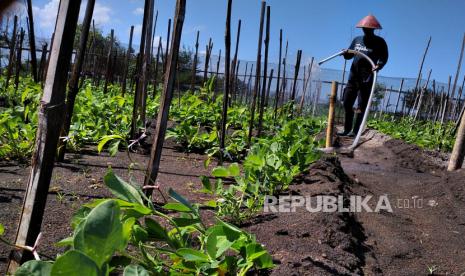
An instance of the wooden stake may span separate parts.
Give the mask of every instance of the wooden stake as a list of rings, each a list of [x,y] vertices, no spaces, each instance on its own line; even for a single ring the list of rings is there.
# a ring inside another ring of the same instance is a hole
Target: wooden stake
[[[124,97],[126,90],[127,82],[128,68],[131,55],[134,30],[134,26],[131,26],[130,33],[129,44],[126,55],[124,64],[122,80],[122,96]]]
[[[28,23],[29,31],[29,45],[31,57],[32,73],[33,78],[36,83],[39,81],[37,71],[37,66],[36,45],[35,40],[34,25],[34,21],[32,7],[32,2],[31,0],[27,0]]]
[[[105,81],[103,93],[106,94],[108,89],[108,84],[110,79],[111,63],[112,54],[113,50],[114,38],[114,31],[115,30],[111,29],[110,40],[110,44],[108,54],[107,56],[106,69]]]
[[[264,18],[266,5],[266,1],[262,1],[261,6],[260,26],[259,31],[259,35],[257,53],[256,71],[255,82],[254,92],[252,97],[251,116],[249,123],[248,143],[248,147],[250,147],[251,141],[253,135],[254,121],[256,105],[257,100],[256,99],[259,93],[260,80],[261,68],[261,62],[262,42],[263,38]]]
[[[230,93],[231,71],[231,55],[230,51],[231,43],[231,22],[232,4],[232,0],[228,0],[226,20],[225,39],[225,78],[223,98],[223,105],[221,126],[220,139],[220,157],[219,164],[221,165],[223,161],[224,155],[225,144],[225,140],[227,129],[226,130],[227,118],[228,102]]]
[[[193,64],[191,81],[191,85],[190,90],[193,91],[195,90],[195,83],[197,71],[198,54],[199,44],[199,37],[200,31],[197,31],[196,41],[195,48],[195,54]]]
[[[92,20],[95,3],[95,0],[88,0],[84,18],[81,29],[81,33],[80,37],[79,48],[76,56],[76,60],[71,76],[68,86],[69,90],[67,94],[65,118],[61,133],[61,137],[68,137],[72,119],[74,111],[74,107],[76,98],[79,91],[78,85],[82,69],[84,58],[86,54],[87,44],[88,40],[91,21]],[[58,161],[61,162],[64,160],[67,144],[66,139],[60,141],[58,157]]]
[[[170,107],[173,95],[176,75],[176,68],[178,60],[183,25],[185,16],[186,0],[177,0],[174,20],[173,35],[170,52],[166,64],[166,74],[165,76],[163,93],[160,100],[160,105],[154,136],[154,140],[151,151],[151,155],[144,183],[144,186],[152,186],[156,185],[156,181],[158,174],[161,157],[166,131]],[[153,189],[149,189],[145,191],[147,195],[151,196],[153,192]]]
[[[300,69],[301,59],[302,54],[302,50],[298,50],[297,55],[297,59],[294,73],[294,80],[292,92],[291,96],[291,100],[293,105],[295,104],[295,99],[296,93],[297,81]]]
[[[277,82],[275,94],[274,110],[274,114],[273,118],[276,123],[277,111],[279,99],[280,84],[281,70],[282,49],[283,34],[283,30],[281,29],[280,29],[279,48],[278,70],[277,77]]]
[[[50,64],[43,94],[39,109],[39,120],[35,148],[32,160],[31,174],[29,178],[21,215],[20,223],[14,244],[32,246],[40,232],[43,217],[49,188],[60,131],[63,119],[66,83],[72,52],[73,44],[81,1],[77,0],[61,0],[55,32],[55,39],[51,53]],[[28,252],[14,251],[8,266],[8,272],[13,274],[20,264],[32,258],[32,254]]]

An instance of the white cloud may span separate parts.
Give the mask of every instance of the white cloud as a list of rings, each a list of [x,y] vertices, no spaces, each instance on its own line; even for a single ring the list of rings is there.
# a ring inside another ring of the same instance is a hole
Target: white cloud
[[[34,15],[37,23],[40,28],[45,30],[52,31],[55,25],[59,4],[59,0],[51,0],[45,4],[41,7],[33,6]],[[111,16],[112,10],[108,7],[98,3],[96,3],[93,16],[96,24],[105,24],[111,22]],[[82,21],[86,9],[87,1],[82,3],[80,10],[80,21]]]
[[[59,1],[60,0],[51,0],[48,2],[42,7],[33,6],[33,10],[36,21],[40,28],[47,29],[53,29],[55,25],[57,13],[58,13]]]
[[[133,14],[138,15],[143,15],[144,13],[144,8],[140,7],[138,8],[136,8],[133,12]]]

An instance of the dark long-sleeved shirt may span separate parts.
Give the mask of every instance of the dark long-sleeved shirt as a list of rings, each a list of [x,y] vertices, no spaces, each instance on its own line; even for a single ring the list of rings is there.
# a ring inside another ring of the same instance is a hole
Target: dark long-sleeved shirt
[[[378,65],[380,70],[385,66],[388,60],[388,48],[386,43],[384,39],[378,36],[374,35],[372,36],[359,36],[354,39],[350,45],[349,49],[358,51],[364,53],[372,59],[374,63]],[[355,72],[360,71],[364,71],[371,70],[371,65],[367,60],[360,56],[356,55],[352,64],[351,71]],[[354,54],[347,54],[343,56],[348,59],[352,58]]]

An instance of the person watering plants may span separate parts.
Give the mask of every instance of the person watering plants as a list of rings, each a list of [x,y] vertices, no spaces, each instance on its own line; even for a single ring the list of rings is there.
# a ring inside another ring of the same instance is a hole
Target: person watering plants
[[[356,28],[362,28],[364,35],[356,37],[350,45],[349,50],[354,50],[365,54],[372,59],[375,65],[374,69],[365,58],[349,53],[344,53],[344,58],[347,60],[354,58],[350,71],[350,74],[347,85],[344,90],[343,100],[345,112],[345,122],[343,132],[338,133],[339,136],[348,136],[353,137],[358,133],[368,102],[370,96],[371,88],[373,84],[373,70],[379,71],[385,66],[388,60],[388,48],[385,40],[374,33],[375,29],[382,29],[381,25],[373,15],[368,15],[357,24]],[[354,112],[354,104],[358,97],[358,108]],[[356,112],[355,125],[353,121]]]

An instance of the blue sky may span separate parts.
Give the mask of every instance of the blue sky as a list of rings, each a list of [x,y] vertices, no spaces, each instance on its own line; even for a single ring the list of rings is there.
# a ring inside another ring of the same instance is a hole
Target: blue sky
[[[348,0],[271,0],[267,2],[271,7],[271,25],[270,62],[276,62],[278,55],[279,29],[283,28],[285,39],[289,39],[289,51],[292,56],[298,49],[302,49],[306,57],[314,56],[319,60],[349,45],[352,38],[360,34],[360,30],[355,28],[355,24],[368,13],[373,13],[385,28],[378,33],[387,40],[390,51],[390,61],[381,74],[392,77],[416,77],[420,60],[429,36],[432,36],[431,48],[425,63],[425,72],[431,68],[433,72],[432,76],[439,81],[446,82],[449,75],[455,75],[461,43],[465,29],[465,1],[461,0]],[[211,36],[214,42],[214,53],[218,52],[219,48],[224,48],[224,33],[226,6],[226,0],[188,0],[183,36],[183,45],[190,46],[194,44],[196,31],[200,30],[202,51]],[[136,35],[140,36],[141,25],[144,0],[97,0],[95,19],[99,26],[107,33],[113,27],[120,42],[127,43],[131,24],[136,26]],[[241,59],[255,60],[256,54],[260,6],[261,0],[233,0],[233,37],[235,36],[238,18],[242,19],[242,32],[239,55]],[[53,30],[54,14],[58,0],[33,0],[38,27],[37,36],[48,37]],[[173,17],[175,0],[156,0],[156,8],[159,12],[159,19],[156,36],[166,36],[168,18]],[[324,65],[328,68],[341,69],[343,63],[340,59]],[[461,79],[465,70],[462,68]]]

